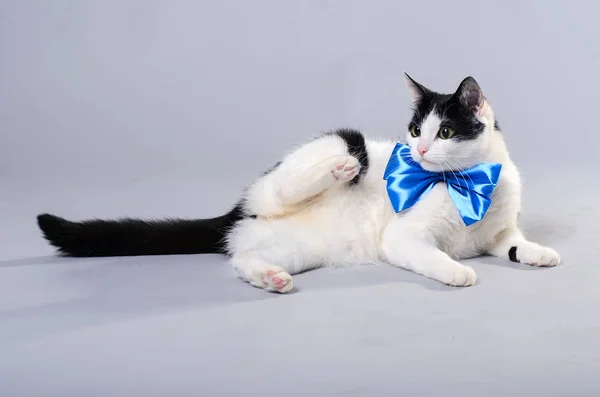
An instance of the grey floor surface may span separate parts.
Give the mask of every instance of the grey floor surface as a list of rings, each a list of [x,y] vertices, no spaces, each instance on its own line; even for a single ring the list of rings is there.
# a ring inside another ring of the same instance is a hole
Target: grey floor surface
[[[565,185],[559,186],[533,169],[528,175],[522,222],[528,237],[556,248],[563,256],[563,265],[552,269],[536,269],[491,258],[481,258],[469,261],[481,277],[475,286],[464,289],[451,288],[398,269],[376,266],[312,271],[295,277],[297,287],[290,295],[277,295],[258,290],[235,279],[220,256],[190,256],[84,259],[56,258],[38,235],[34,222],[34,214],[48,208],[82,219],[89,210],[100,216],[117,216],[121,210],[134,214],[165,213],[178,185],[186,198],[179,198],[175,215],[197,213],[193,203],[203,191],[190,188],[190,181],[149,179],[131,183],[104,184],[102,188],[83,185],[22,195],[18,188],[3,190],[2,205],[14,209],[3,223],[0,236],[5,243],[0,268],[0,386],[2,396],[307,396],[439,396],[591,396],[600,394],[600,341],[600,318],[598,193],[587,188],[585,196],[577,193],[587,185],[585,175],[574,178],[575,172],[564,171]],[[221,199],[212,209],[216,212],[227,206]],[[234,197],[226,188],[221,194]]]
[[[569,396],[600,396],[600,215],[598,105],[600,30],[597,2],[530,0],[516,2],[359,0],[149,1],[0,0],[0,397],[63,397],[402,396]],[[522,225],[529,238],[554,247],[563,255],[563,265],[553,269],[537,269],[490,258],[469,261],[480,276],[477,286],[457,290],[398,269],[371,267],[320,270],[295,276],[296,291],[282,297],[236,281],[220,256],[143,257],[69,260],[55,257],[36,229],[35,215],[48,211],[72,218],[135,216],[209,217],[225,212],[248,180],[273,164],[287,148],[321,131],[344,126],[360,128],[369,135],[397,136],[405,131],[411,103],[402,76],[403,69],[432,89],[450,92],[470,73],[479,81],[500,122],[513,157],[523,172],[525,186]]]

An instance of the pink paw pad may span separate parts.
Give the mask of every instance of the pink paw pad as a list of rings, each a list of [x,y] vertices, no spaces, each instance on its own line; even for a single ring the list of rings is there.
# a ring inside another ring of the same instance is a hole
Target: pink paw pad
[[[336,180],[348,181],[354,178],[358,174],[360,169],[360,165],[359,161],[355,158],[351,156],[347,156],[347,157],[339,161],[341,162],[332,167],[331,172]]]
[[[287,285],[291,283],[291,277],[286,273],[282,270],[269,270],[263,278],[264,283],[279,292],[286,292],[290,289]]]

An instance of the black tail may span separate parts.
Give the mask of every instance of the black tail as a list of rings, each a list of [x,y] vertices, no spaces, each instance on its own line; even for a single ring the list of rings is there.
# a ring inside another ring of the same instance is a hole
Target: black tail
[[[78,222],[74,222],[49,214],[42,214],[37,217],[38,225],[43,232],[45,239],[58,249],[59,253],[65,256],[82,257],[130,256],[147,255],[193,254],[216,253],[226,253],[224,238],[229,229],[239,220],[243,217],[241,206],[237,206],[227,214],[217,218],[193,220],[173,219],[154,221],[127,218],[115,220],[103,220],[95,219]]]

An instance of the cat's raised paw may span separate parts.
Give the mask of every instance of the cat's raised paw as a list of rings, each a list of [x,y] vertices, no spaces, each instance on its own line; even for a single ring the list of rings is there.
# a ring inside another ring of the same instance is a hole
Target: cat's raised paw
[[[461,287],[465,287],[473,285],[477,281],[477,276],[474,270],[468,266],[462,265],[454,269],[452,280],[449,284],[451,286]]]
[[[351,180],[359,174],[360,170],[360,162],[355,157],[351,156],[342,156],[336,163],[331,170],[331,172],[336,179],[344,181],[348,181]]]
[[[285,293],[290,291],[293,287],[293,281],[291,276],[281,268],[276,266],[271,266],[266,272],[262,274],[262,280],[264,284],[263,288],[267,290],[281,293]]]

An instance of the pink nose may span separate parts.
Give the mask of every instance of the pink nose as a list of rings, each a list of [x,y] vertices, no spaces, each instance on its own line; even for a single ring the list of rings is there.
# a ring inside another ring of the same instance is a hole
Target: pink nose
[[[417,149],[421,156],[423,156],[428,150],[428,149],[421,146],[418,146]]]

